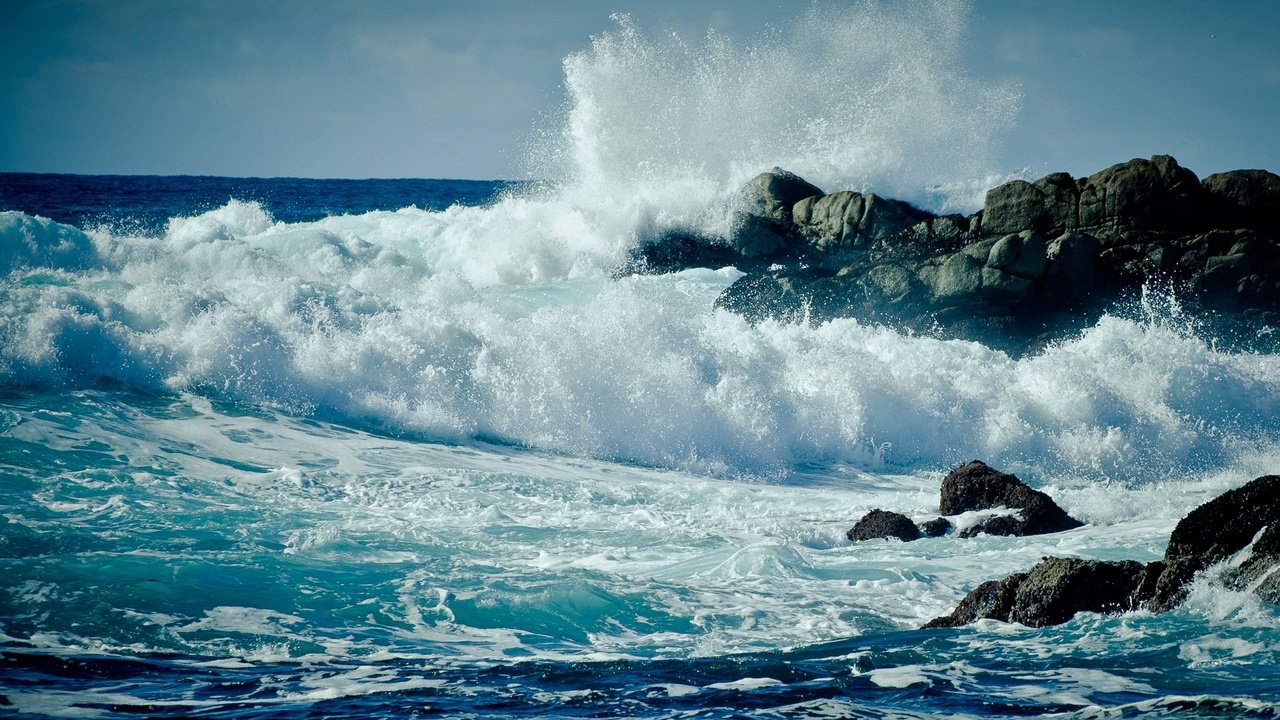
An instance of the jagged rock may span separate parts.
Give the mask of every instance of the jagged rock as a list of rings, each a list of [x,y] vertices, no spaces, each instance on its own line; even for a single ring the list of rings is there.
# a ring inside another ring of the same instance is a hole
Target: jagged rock
[[[1259,537],[1259,532],[1280,524],[1280,476],[1263,476],[1237,489],[1229,491],[1198,507],[1182,519],[1172,532],[1159,575],[1144,584],[1144,589],[1136,599],[1154,611],[1167,610],[1180,604],[1185,597],[1187,584],[1196,573],[1228,558],[1254,543],[1255,549],[1245,572],[1251,580],[1260,577],[1280,562],[1280,531],[1268,532]]]
[[[1003,535],[1033,535],[1064,531],[1080,527],[1083,523],[1071,517],[1046,494],[1031,488],[1014,475],[1000,472],[976,460],[954,470],[944,478],[941,489],[940,512],[944,515],[954,515],[970,511],[1003,508],[1020,510],[1018,516],[997,516],[977,526],[968,528],[960,533],[960,537],[971,537],[980,533]]]
[[[862,517],[846,534],[850,541],[859,541],[895,538],[906,542],[918,539],[923,535],[913,521],[901,514],[879,509],[874,509]]]
[[[1133,560],[1120,562],[1052,557],[1043,560],[1026,573],[1013,574],[1003,580],[985,582],[964,598],[952,614],[930,621],[925,627],[955,627],[985,618],[1018,623],[1033,627],[1042,627],[1066,622],[1079,612],[1115,613],[1130,609],[1131,598],[1143,566]]]
[[[933,520],[927,521],[923,523],[919,526],[924,535],[928,537],[942,537],[953,528],[952,523],[945,518],[940,517]]]

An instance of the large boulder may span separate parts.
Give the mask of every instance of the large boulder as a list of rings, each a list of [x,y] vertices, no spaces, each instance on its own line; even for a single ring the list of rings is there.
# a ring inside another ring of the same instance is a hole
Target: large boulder
[[[1083,523],[1070,516],[1046,494],[1028,486],[1014,475],[1000,472],[979,461],[975,460],[954,470],[944,478],[941,489],[940,510],[943,515],[954,515],[966,512],[1002,508],[1019,510],[1018,516],[998,516],[961,532],[960,537],[970,537],[980,533],[1023,536],[1058,532],[1081,527]]]
[[[796,237],[793,222],[792,207],[803,198],[822,195],[822,191],[793,173],[777,168],[754,177],[746,184],[739,197],[739,207],[735,220],[735,228],[729,243],[744,257],[765,257],[784,251]]]
[[[1207,196],[1197,176],[1191,171],[1181,166],[1171,156],[1159,155],[1148,159],[1135,159],[1113,166],[1079,181],[1079,228],[1099,228],[1108,234],[1134,230],[1184,232],[1204,225]]]
[[[921,531],[911,519],[899,513],[875,509],[864,515],[846,534],[848,539],[855,542],[876,539],[897,539],[905,542],[919,539],[922,535]]]
[[[1055,234],[1079,227],[1078,208],[1080,195],[1075,181],[1068,173],[1054,173],[1034,182],[1014,180],[989,190],[985,198],[981,226],[984,235],[1001,235],[1033,230],[1048,234]]]
[[[1140,563],[1132,561],[1119,562],[1057,557],[1043,559],[1028,572],[1011,575],[1003,580],[984,583],[966,596],[951,614],[929,622],[925,627],[955,627],[986,618],[1038,627],[1061,624],[1080,612],[1114,613],[1130,609],[1132,595],[1143,567]]]

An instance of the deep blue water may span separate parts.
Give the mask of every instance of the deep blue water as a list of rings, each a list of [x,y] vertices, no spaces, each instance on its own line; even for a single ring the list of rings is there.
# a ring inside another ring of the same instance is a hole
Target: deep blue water
[[[503,190],[520,184],[504,181],[392,179],[237,178],[209,176],[143,176],[0,173],[0,209],[17,210],[79,227],[106,225],[125,231],[159,233],[171,217],[196,215],[224,205],[229,199],[257,202],[276,220],[293,223],[319,220],[328,216],[415,207],[425,210],[442,210],[454,203],[477,205],[494,200]]]
[[[751,326],[711,305],[736,274],[731,268],[616,280],[611,272],[630,241],[595,207],[501,183],[4,175],[0,184],[0,713],[26,717],[977,717],[1278,717],[1280,709],[1280,619],[1274,607],[1204,580],[1186,606],[1166,615],[1081,616],[1061,627],[1034,629],[991,622],[956,630],[919,630],[980,582],[1027,568],[1045,554],[1153,560],[1177,519],[1199,503],[1280,463],[1280,363],[1274,355],[1222,351],[1170,317],[1112,318],[1033,357],[1014,359],[976,344],[938,341],[847,322]],[[843,531],[872,506],[932,517],[942,472],[975,456],[1020,473],[1090,525],[1058,536],[850,544]]]

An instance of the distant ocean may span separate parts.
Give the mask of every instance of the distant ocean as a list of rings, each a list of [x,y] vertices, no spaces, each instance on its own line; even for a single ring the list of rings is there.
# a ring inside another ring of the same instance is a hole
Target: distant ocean
[[[1178,518],[1223,491],[1280,468],[1280,357],[1220,349],[1172,299],[1153,294],[1026,358],[846,319],[820,324],[751,323],[711,305],[739,273],[733,267],[617,277],[631,247],[672,227],[725,228],[740,181],[777,163],[833,189],[870,185],[934,208],[965,207],[990,178],[955,156],[893,160],[905,145],[981,148],[985,125],[948,100],[875,87],[860,112],[878,112],[877,131],[829,106],[787,105],[835,150],[805,155],[809,142],[771,142],[737,110],[708,117],[715,98],[783,107],[819,38],[867,30],[829,17],[809,20],[771,50],[792,81],[754,88],[760,76],[700,72],[750,58],[729,45],[679,64],[652,61],[679,51],[623,25],[565,61],[570,104],[563,130],[530,152],[545,184],[431,180],[325,180],[0,174],[0,715],[121,718],[619,717],[690,718],[1280,716],[1280,613],[1254,596],[1203,583],[1171,614],[1080,615],[1063,626],[1036,629],[987,621],[955,630],[920,630],[981,582],[1027,569],[1044,555],[1156,560]],[[1048,492],[1086,527],[1056,535],[850,543],[843,533],[872,507],[932,519],[944,472],[977,457]],[[949,65],[909,41],[914,27],[878,27],[894,44],[950,83]],[[635,108],[663,97],[665,131]]]

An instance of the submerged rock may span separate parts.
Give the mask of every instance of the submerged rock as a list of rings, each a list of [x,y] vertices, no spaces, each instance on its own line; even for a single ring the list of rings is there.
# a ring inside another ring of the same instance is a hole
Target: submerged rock
[[[943,481],[941,489],[940,512],[944,515],[954,515],[971,511],[1003,508],[1019,510],[1018,516],[998,516],[960,532],[960,537],[970,537],[982,533],[997,535],[1036,535],[1063,531],[1081,527],[1083,523],[1070,516],[1046,494],[1029,487],[1014,475],[1000,472],[976,460],[952,471]]]
[[[865,515],[845,534],[850,541],[862,541],[874,539],[886,539],[895,538],[905,542],[919,539],[922,535],[921,531],[912,520],[901,514],[879,509],[874,509]]]

